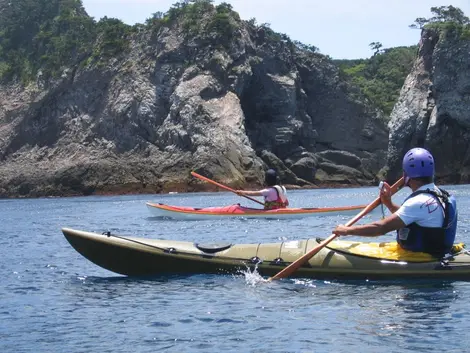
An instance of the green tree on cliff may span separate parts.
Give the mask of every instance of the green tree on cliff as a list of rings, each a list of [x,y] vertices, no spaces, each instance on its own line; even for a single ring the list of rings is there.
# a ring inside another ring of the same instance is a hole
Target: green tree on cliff
[[[370,46],[373,51],[374,49],[374,55],[376,55],[380,53],[381,52],[381,48],[383,47],[382,43],[378,42],[373,42],[368,45]]]
[[[464,13],[461,9],[450,5],[449,6],[431,7],[431,12],[434,16],[427,19],[422,17],[416,19],[414,23],[409,26],[411,28],[423,29],[427,24],[439,23],[448,22],[457,24],[462,25],[466,25],[470,24],[470,20]]]
[[[113,57],[125,52],[129,49],[130,42],[128,37],[131,32],[131,26],[124,24],[121,20],[113,18],[109,18],[105,16],[97,24],[96,28],[98,35],[98,41],[95,45],[94,50],[94,56],[98,58],[102,57],[107,58]]]

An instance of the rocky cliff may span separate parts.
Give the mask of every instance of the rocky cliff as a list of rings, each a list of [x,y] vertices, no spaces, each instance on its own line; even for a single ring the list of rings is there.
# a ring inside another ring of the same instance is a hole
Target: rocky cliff
[[[470,131],[470,38],[457,26],[423,29],[419,47],[418,58],[411,73],[407,78],[401,92],[398,103],[394,107],[389,125],[390,131],[390,139],[388,151],[388,179],[396,179],[401,171],[401,163],[404,153],[410,148],[418,146],[427,148],[433,153],[436,163],[436,174],[438,181],[450,183],[470,183],[470,151],[469,147]]]
[[[328,57],[300,47],[285,36],[277,34],[269,28],[240,20],[236,12],[209,5],[189,27],[185,12],[167,14],[158,24],[139,25],[128,37],[129,49],[105,60],[95,55],[77,57],[73,65],[61,67],[59,76],[44,77],[40,69],[35,80],[24,84],[15,79],[4,81],[0,88],[0,197],[87,194],[109,192],[151,192],[174,189],[193,190],[197,184],[188,173],[193,170],[224,183],[236,186],[260,183],[266,167],[277,167],[284,183],[300,185],[365,184],[373,182],[385,159],[388,133],[382,114],[364,99],[357,90],[341,79],[337,68]],[[455,113],[446,109],[448,118],[441,117],[455,133],[463,123],[451,118]],[[214,26],[214,17],[222,15],[231,25],[229,29]],[[434,89],[445,86],[448,82],[434,82]],[[451,96],[442,100],[452,105]],[[99,45],[99,35],[94,45]]]

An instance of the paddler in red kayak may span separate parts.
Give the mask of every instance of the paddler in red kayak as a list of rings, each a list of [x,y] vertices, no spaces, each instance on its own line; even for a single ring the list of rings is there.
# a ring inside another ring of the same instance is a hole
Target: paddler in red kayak
[[[267,187],[261,190],[255,191],[250,191],[238,190],[236,191],[238,195],[255,196],[264,196],[264,209],[271,209],[286,208],[289,204],[286,194],[287,193],[285,187],[278,185],[278,177],[276,171],[272,169],[268,169],[265,174],[265,183]]]
[[[392,231],[397,231],[397,241],[401,248],[416,252],[426,252],[437,256],[441,256],[450,252],[456,236],[457,222],[457,208],[455,198],[446,191],[437,187],[434,183],[434,176],[435,170],[434,159],[430,152],[423,148],[413,148],[404,155],[403,162],[403,174],[406,186],[411,188],[412,194],[406,198],[401,206],[394,204],[391,200],[390,186],[385,182],[380,194],[382,203],[393,213],[389,216],[378,221],[363,225],[350,226],[338,225],[332,232],[340,236],[349,235],[355,235],[372,237],[382,235]]]

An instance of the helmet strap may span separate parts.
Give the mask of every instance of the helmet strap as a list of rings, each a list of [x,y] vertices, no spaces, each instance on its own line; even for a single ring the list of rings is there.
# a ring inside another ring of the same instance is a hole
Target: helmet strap
[[[408,184],[410,180],[410,179],[405,172],[403,172],[404,184],[404,186],[409,186]]]

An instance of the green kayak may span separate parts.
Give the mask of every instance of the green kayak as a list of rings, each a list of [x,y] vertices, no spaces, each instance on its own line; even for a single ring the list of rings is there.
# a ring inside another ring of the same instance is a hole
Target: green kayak
[[[238,244],[205,244],[166,240],[158,240],[106,233],[103,234],[64,228],[62,231],[69,243],[83,256],[97,265],[113,272],[129,276],[152,276],[166,274],[222,274],[239,273],[247,268],[256,269],[262,276],[273,276],[320,243],[322,239],[311,239],[276,243]],[[371,243],[344,241],[333,241],[314,256],[291,276],[295,277],[325,279],[387,279],[426,278],[470,280],[470,253],[460,244],[454,247],[455,251],[441,259],[433,258],[429,254],[408,252],[399,248],[396,243]]]

